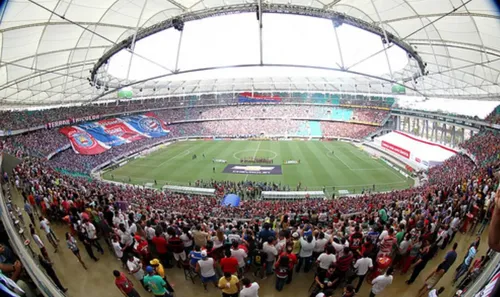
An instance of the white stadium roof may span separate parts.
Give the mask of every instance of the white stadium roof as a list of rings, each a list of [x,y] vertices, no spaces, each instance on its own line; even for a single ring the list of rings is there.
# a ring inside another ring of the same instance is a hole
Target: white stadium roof
[[[276,0],[269,1],[213,0],[9,0],[0,24],[0,105],[45,105],[116,99],[116,87],[131,86],[137,96],[164,96],[218,92],[261,91],[290,91],[376,93],[390,93],[392,83],[397,82],[405,85],[409,95],[455,98],[486,99],[498,100],[500,93],[500,13],[493,0]],[[185,21],[183,34],[172,28],[171,19],[178,17]],[[133,39],[137,31],[136,48],[122,42]],[[159,24],[163,24],[163,31],[147,37]],[[260,31],[255,6],[262,11]],[[386,37],[389,42],[383,43],[378,33]],[[362,32],[354,22],[372,33]],[[117,49],[115,56],[102,57]]]

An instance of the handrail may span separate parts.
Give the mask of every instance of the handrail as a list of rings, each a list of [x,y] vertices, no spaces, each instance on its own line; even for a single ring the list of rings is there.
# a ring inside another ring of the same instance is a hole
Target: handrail
[[[500,253],[492,252],[494,254],[489,261],[489,262],[481,273],[470,286],[467,290],[462,296],[463,297],[472,297],[476,295],[484,286],[491,276],[497,266],[500,265]]]
[[[46,297],[65,297],[65,294],[61,292],[47,275],[40,268],[36,263],[33,258],[28,252],[20,238],[9,216],[9,212],[7,206],[2,190],[0,190],[0,215],[9,238],[9,241],[11,246],[21,262],[24,268],[42,294]],[[0,155],[0,169],[2,162],[2,155]]]

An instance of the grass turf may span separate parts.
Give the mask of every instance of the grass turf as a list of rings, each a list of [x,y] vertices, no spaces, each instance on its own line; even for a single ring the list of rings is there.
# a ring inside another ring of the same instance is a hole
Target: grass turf
[[[126,165],[107,172],[102,175],[105,179],[143,185],[156,180],[158,189],[165,184],[186,185],[190,182],[194,185],[195,180],[222,180],[241,181],[245,180],[280,183],[284,185],[289,185],[293,191],[299,182],[310,190],[320,190],[325,186],[329,193],[346,190],[350,193],[359,193],[364,189],[371,189],[374,183],[377,191],[384,191],[407,188],[413,185],[413,180],[406,178],[386,164],[381,160],[373,158],[363,150],[349,143],[336,141],[329,142],[311,141],[186,141],[175,143],[154,152],[144,157],[129,161]],[[239,174],[223,173],[224,168],[229,164],[240,164],[240,158],[273,158],[273,165],[282,165],[282,175],[273,175]],[[300,160],[300,164],[284,165],[283,160]],[[227,160],[227,164],[219,163],[212,163],[212,159],[222,159]],[[192,159],[193,154],[197,154],[197,159]],[[206,154],[204,159],[201,154]],[[216,170],[213,174],[213,166]]]

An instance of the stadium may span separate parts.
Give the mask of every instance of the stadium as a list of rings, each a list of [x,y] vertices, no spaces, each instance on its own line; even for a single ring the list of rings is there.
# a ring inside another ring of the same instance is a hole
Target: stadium
[[[83,297],[88,296],[209,296],[238,297],[306,296],[315,297],[392,296],[411,297],[500,296],[500,30],[500,5],[494,0],[330,0],[326,1],[236,0],[102,0],[74,1],[0,0],[0,288],[1,296]]]

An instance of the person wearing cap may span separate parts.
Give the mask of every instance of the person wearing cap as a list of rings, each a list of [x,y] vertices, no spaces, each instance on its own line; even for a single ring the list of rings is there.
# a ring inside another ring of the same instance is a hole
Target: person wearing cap
[[[300,236],[298,232],[294,232],[292,235],[292,239],[293,247],[292,253],[297,256],[299,255],[301,249],[300,238],[299,238]]]
[[[170,297],[172,296],[168,291],[166,288],[166,281],[160,276],[154,273],[154,270],[152,266],[147,266],[146,269],[146,275],[143,280],[146,287],[148,287],[152,292],[154,296],[159,297]]]
[[[127,278],[125,274],[120,272],[114,269],[113,274],[115,277],[115,284],[123,295],[127,297],[141,297],[139,293],[135,290],[133,283]]]
[[[149,263],[153,268],[154,269],[156,274],[157,274],[164,279],[166,283],[167,289],[170,293],[173,293],[174,291],[173,287],[170,284],[166,276],[164,268],[160,261],[161,260],[154,258],[156,259],[152,259]]]
[[[201,276],[201,281],[203,284],[205,290],[207,291],[207,283],[212,282],[215,287],[217,287],[217,280],[215,271],[214,266],[215,268],[215,262],[213,258],[207,256],[207,252],[208,251],[204,250],[201,252],[202,259],[196,263],[196,272],[200,274]]]

